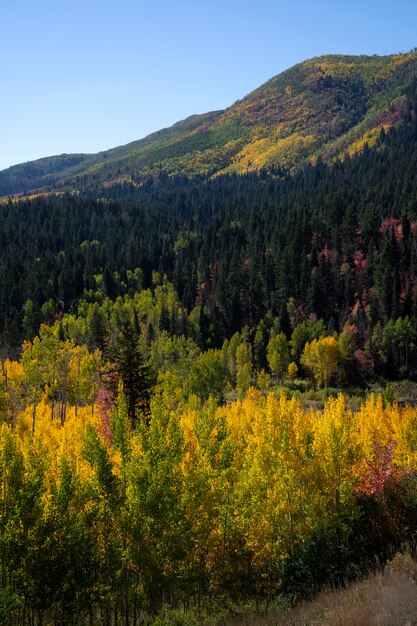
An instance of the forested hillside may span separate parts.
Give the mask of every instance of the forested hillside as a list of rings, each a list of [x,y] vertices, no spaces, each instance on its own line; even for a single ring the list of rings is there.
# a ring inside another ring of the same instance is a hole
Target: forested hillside
[[[416,553],[417,418],[416,414],[417,322],[417,81],[411,79],[416,55],[379,58],[326,57],[299,65],[261,88],[226,111],[192,119],[140,143],[139,150],[160,148],[166,168],[156,158],[134,177],[130,168],[116,176],[95,160],[97,174],[64,180],[89,161],[84,155],[44,161],[36,173],[28,166],[27,179],[0,177],[3,190],[32,181],[61,181],[61,189],[0,201],[0,623],[10,626],[220,624],[244,606],[254,609],[276,600],[287,605],[313,596],[324,586],[338,587],[382,566],[398,552]],[[231,116],[236,111],[251,141],[221,167],[195,167],[195,155],[203,157],[201,123],[211,143],[215,132],[221,148],[238,133]],[[305,134],[309,126],[313,151],[291,153],[295,133]],[[194,150],[190,170],[177,142],[179,131],[187,133]],[[286,120],[272,151],[260,128],[271,130],[281,118]],[[305,118],[296,107],[307,97],[309,108]],[[284,94],[291,106],[281,110]],[[117,153],[129,161],[130,150]]]
[[[42,322],[50,322],[87,304],[130,294],[167,278],[176,291],[184,311],[184,319],[161,321],[175,333],[187,332],[185,317],[198,318],[200,348],[220,347],[224,340],[248,325],[254,338],[257,327],[266,335],[275,327],[289,336],[298,324],[321,319],[327,333],[341,332],[347,323],[354,328],[355,344],[365,368],[395,377],[414,372],[416,366],[414,344],[416,317],[417,259],[416,234],[417,204],[415,167],[417,148],[415,87],[407,99],[407,115],[401,124],[387,133],[382,129],[375,145],[357,156],[329,166],[319,162],[282,179],[264,173],[218,177],[214,179],[158,176],[138,188],[131,184],[118,185],[105,190],[97,188],[74,195],[55,195],[0,204],[0,218],[2,223],[0,256],[2,345],[5,350],[19,345],[23,337],[32,338]]]

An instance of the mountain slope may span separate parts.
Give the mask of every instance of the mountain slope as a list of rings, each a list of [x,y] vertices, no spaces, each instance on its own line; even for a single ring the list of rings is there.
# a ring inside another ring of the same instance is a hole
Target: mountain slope
[[[305,61],[278,75],[224,111],[196,115],[138,141],[94,155],[61,155],[11,167],[0,173],[0,195],[47,187],[71,188],[94,184],[110,184],[127,180],[139,182],[147,176],[164,172],[170,175],[211,175],[221,173],[242,173],[263,168],[289,171],[303,163],[320,157],[329,162],[346,154],[354,155],[366,144],[371,145],[378,139],[382,128],[387,129],[400,120],[404,112],[405,95],[417,71],[417,54],[409,53],[382,57],[329,55]]]

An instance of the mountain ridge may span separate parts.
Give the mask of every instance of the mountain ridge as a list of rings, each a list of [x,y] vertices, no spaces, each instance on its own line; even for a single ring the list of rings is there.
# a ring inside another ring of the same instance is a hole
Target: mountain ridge
[[[264,169],[281,172],[291,172],[305,162],[314,162],[318,157],[327,162],[355,155],[366,145],[375,145],[381,133],[399,122],[405,113],[406,92],[417,73],[417,54],[413,52],[382,56],[323,55],[301,62],[275,76],[224,110],[192,115],[166,128],[124,145],[94,154],[63,154],[16,165],[0,172],[0,192],[2,196],[49,188],[55,191],[82,188],[96,184],[107,186],[122,182],[140,183],[147,177],[159,174],[192,176],[201,175],[237,174]]]

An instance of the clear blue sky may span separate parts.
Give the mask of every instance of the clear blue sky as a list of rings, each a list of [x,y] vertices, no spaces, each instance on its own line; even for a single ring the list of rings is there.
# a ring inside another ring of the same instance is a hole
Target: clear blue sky
[[[111,0],[3,0],[0,7],[0,73],[2,86],[0,101],[0,168],[52,154],[99,151],[138,139],[189,115],[227,107],[276,74],[302,60],[325,53],[386,54],[409,50],[417,45],[417,3],[413,0],[209,0]]]

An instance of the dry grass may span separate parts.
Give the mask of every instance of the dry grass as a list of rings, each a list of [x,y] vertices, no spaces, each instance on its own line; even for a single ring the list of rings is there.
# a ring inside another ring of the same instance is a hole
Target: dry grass
[[[271,613],[263,617],[248,617],[234,626],[417,626],[417,563],[406,555],[398,555],[383,573],[370,576],[366,579],[352,585],[342,591],[322,593],[316,600],[302,605],[292,610]]]

